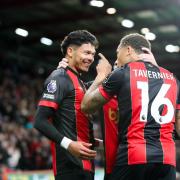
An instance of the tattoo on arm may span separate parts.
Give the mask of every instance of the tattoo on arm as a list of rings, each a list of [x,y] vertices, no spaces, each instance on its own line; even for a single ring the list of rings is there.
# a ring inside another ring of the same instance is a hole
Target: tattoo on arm
[[[107,102],[109,101],[105,99],[100,93],[98,89],[96,89],[92,91],[89,91],[89,93],[85,94],[84,98],[81,104],[81,108],[83,112],[88,113],[93,113],[95,112],[100,108]]]
[[[104,105],[108,100],[105,99],[100,93],[98,89],[96,89],[92,94],[92,100],[93,101],[89,102],[88,107],[89,111],[94,112],[95,111]]]
[[[82,111],[86,113],[93,113],[98,109],[102,107],[107,101],[108,103],[108,100],[107,100],[103,97],[99,91],[98,87],[102,82],[104,78],[100,77],[102,76],[97,76],[93,83],[86,92],[82,101],[81,106]]]

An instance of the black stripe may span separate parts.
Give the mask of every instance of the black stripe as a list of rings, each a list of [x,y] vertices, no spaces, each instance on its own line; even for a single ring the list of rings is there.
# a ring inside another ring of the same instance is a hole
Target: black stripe
[[[154,99],[158,93],[163,83],[163,79],[160,79],[148,78],[149,94],[149,99],[148,116],[147,122],[145,126],[144,133],[144,137],[146,140],[146,149],[147,159],[147,163],[152,162],[163,162],[163,152],[160,140],[160,131],[161,125],[157,123],[151,114],[151,106]],[[154,66],[153,67],[151,66],[147,63],[145,63],[146,69],[149,70],[156,72],[160,72],[159,68],[158,68]],[[163,106],[159,108],[159,109],[162,114],[163,109]]]
[[[132,115],[132,102],[131,96],[130,73],[130,69],[131,68],[127,67],[124,75],[125,75],[126,78],[124,78],[124,85],[119,92],[118,96],[117,94],[118,99],[119,111],[119,115],[118,132],[118,136],[119,144],[117,154],[117,164],[121,165],[124,164],[128,164],[128,151],[127,134],[128,128],[131,123]],[[127,112],[127,108],[130,108],[129,111],[130,112],[128,116],[123,112]],[[122,142],[123,144],[123,145],[121,144]]]

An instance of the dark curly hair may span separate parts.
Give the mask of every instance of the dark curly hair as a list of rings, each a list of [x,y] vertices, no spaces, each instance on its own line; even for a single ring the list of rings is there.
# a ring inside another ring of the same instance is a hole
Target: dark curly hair
[[[142,35],[137,33],[134,33],[127,35],[122,38],[120,42],[120,47],[123,47],[130,46],[134,49],[136,53],[141,54],[139,53],[143,53],[142,47],[145,47],[151,50],[151,43]]]
[[[74,45],[81,46],[81,45],[86,43],[90,43],[96,48],[98,48],[99,43],[98,42],[98,41],[95,36],[86,30],[76,30],[78,31],[73,31],[68,34],[64,39],[61,44],[61,50],[63,55],[66,55],[67,49],[70,45]]]

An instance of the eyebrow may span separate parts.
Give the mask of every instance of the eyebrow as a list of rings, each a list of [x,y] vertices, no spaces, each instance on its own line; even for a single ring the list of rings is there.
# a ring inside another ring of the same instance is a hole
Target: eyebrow
[[[92,54],[95,54],[97,52],[95,51],[86,50],[84,51]]]

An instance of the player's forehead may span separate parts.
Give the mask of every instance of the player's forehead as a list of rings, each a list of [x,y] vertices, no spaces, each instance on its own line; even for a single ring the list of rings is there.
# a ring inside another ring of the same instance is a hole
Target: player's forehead
[[[82,50],[88,51],[95,52],[95,46],[93,44],[89,43],[84,43],[86,44],[82,44],[79,48]]]

